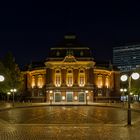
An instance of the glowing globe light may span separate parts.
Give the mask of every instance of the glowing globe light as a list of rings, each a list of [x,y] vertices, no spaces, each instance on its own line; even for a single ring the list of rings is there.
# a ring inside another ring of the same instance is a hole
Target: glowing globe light
[[[65,96],[62,96],[62,100],[65,100]]]
[[[12,92],[7,92],[8,95],[12,94],[10,93]]]
[[[85,93],[88,93],[88,90],[86,90]]]
[[[3,82],[5,78],[4,77],[3,75],[0,75],[0,82]]]
[[[130,125],[131,125],[131,97],[133,94],[131,91],[130,93],[131,89],[131,81],[132,79],[135,80],[139,79],[140,75],[137,73],[136,72],[132,73],[133,74],[126,76],[128,75],[122,75],[120,78],[121,82],[122,80],[123,82],[128,80],[128,105],[127,110],[128,108],[127,120],[127,124]],[[122,90],[125,91],[127,91],[127,89]]]
[[[132,79],[136,80],[139,79],[140,76],[139,73],[132,73],[131,77],[132,75]]]
[[[120,77],[121,81],[127,81],[128,77],[127,75],[123,75]]]
[[[74,100],[77,100],[79,98],[76,96],[75,95]]]
[[[124,92],[127,92],[127,89],[124,89]]]
[[[123,92],[123,89],[120,89],[121,92]]]

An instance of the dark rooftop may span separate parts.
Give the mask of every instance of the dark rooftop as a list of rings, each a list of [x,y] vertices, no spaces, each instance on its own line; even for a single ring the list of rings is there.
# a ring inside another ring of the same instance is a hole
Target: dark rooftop
[[[65,56],[69,55],[69,54],[74,56],[77,59],[82,59],[80,58],[85,59],[83,58],[87,59],[88,57],[88,60],[92,58],[93,59],[92,53],[90,49],[83,43],[80,43],[76,35],[71,33],[66,35],[65,35],[63,40],[59,43],[50,49],[50,51],[48,59],[50,58],[51,59],[63,60],[65,57]]]

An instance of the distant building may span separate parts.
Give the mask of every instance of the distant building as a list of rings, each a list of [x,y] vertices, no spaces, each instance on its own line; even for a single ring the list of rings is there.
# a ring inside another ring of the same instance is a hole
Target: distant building
[[[121,71],[130,71],[140,68],[140,44],[136,44],[138,45],[131,45],[127,46],[115,47],[113,49],[113,65],[117,66]]]
[[[25,73],[26,79],[26,84],[27,90],[30,96],[30,99],[35,100],[48,102],[52,104],[57,104],[55,103],[64,104],[84,104],[88,102],[94,102],[100,99],[108,99],[111,97],[119,97],[119,87],[120,83],[119,76],[119,72],[112,69],[112,67],[103,67],[96,65],[94,60],[92,56],[91,50],[87,47],[79,43],[75,35],[66,35],[63,42],[56,46],[51,48],[50,49],[49,57],[45,61],[40,64],[32,63],[28,69]]]

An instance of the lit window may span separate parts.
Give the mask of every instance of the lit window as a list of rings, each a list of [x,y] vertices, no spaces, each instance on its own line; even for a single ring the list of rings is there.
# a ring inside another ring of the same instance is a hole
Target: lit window
[[[102,75],[98,75],[98,85],[97,83],[98,88],[102,88],[103,84],[102,77]]]
[[[35,86],[35,76],[32,76],[31,85],[33,89]]]
[[[80,70],[79,73],[79,86],[84,86],[85,84],[85,75],[84,70]]]
[[[72,70],[68,70],[67,73],[67,86],[71,87],[73,84],[73,75]]]
[[[109,78],[110,77],[106,76],[105,81],[105,85],[108,89],[109,87]]]
[[[37,84],[38,88],[42,88],[43,86],[43,80],[42,75],[40,75],[38,76],[38,80]]]
[[[60,87],[61,85],[61,74],[60,70],[56,70],[55,75],[55,85],[56,87]]]
[[[68,75],[67,80],[67,84],[68,86],[72,86],[72,76],[70,75]]]

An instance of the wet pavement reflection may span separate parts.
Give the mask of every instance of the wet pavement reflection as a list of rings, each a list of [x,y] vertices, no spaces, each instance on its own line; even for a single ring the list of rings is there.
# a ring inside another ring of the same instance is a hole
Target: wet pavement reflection
[[[5,121],[11,124],[98,124],[96,123],[105,124],[121,124],[126,123],[127,117],[127,111],[122,109],[114,108],[101,107],[87,106],[48,106],[44,107],[36,107],[30,108],[14,109],[6,111],[0,112],[0,118]],[[132,121],[135,121],[139,119],[139,113],[133,112],[132,115]]]
[[[99,107],[89,106],[48,106],[44,107],[20,108],[0,112],[0,140],[57,140],[94,140],[133,140],[139,140],[140,119],[139,118],[140,113],[132,112],[132,122],[136,124],[130,127],[126,126],[127,120],[127,111],[122,109],[116,108]]]

